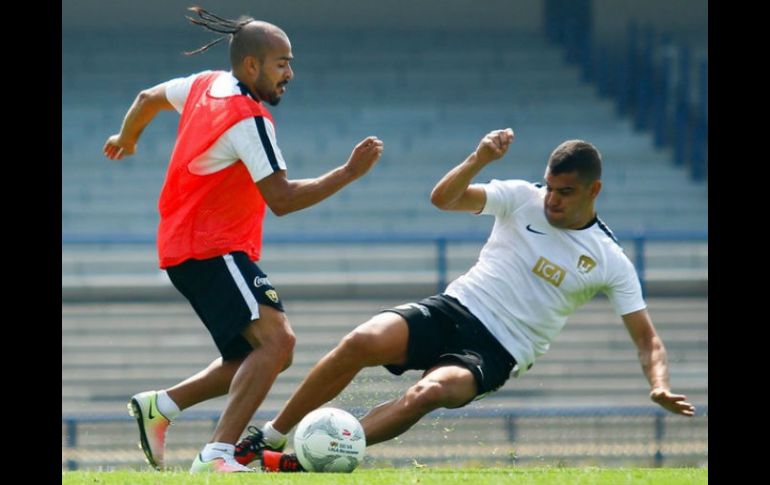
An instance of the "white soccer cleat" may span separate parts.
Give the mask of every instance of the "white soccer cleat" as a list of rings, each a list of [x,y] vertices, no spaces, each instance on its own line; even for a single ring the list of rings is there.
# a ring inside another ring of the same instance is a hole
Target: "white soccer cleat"
[[[237,462],[233,456],[229,455],[223,455],[212,459],[208,461],[203,461],[200,454],[198,454],[192,464],[190,469],[190,473],[226,473],[249,472],[257,472],[257,470],[243,465]]]
[[[171,421],[161,414],[157,406],[157,391],[148,391],[134,395],[128,403],[129,414],[136,419],[140,434],[140,445],[145,454],[147,460],[150,465],[158,470],[162,470],[164,466],[164,456],[166,432]]]

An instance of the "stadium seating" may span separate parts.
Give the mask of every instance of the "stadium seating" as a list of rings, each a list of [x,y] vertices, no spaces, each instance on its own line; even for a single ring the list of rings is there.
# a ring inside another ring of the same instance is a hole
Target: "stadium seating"
[[[510,380],[501,390],[466,408],[453,418],[425,420],[398,440],[370,449],[370,461],[406,465],[416,456],[421,462],[441,462],[455,456],[450,463],[513,463],[509,451],[515,449],[525,463],[571,458],[589,463],[600,455],[603,463],[648,460],[655,453],[654,416],[605,416],[607,406],[655,407],[647,400],[648,388],[629,337],[606,301],[596,300],[574,315],[545,356],[523,377]],[[142,454],[134,447],[137,438],[133,423],[122,413],[128,396],[141,390],[167,387],[195,372],[216,355],[208,335],[186,302],[115,304],[66,304],[62,314],[62,412],[64,416],[122,416],[78,425],[77,435],[63,425],[63,438],[76,439],[77,447],[63,449],[63,461],[77,461],[78,466],[139,466]],[[347,332],[379,310],[402,301],[333,301],[287,301],[287,307],[298,339],[293,366],[280,375],[261,408],[257,423],[275,414],[314,363]],[[708,308],[701,299],[655,299],[650,302],[658,331],[667,344],[673,387],[699,406],[708,402]],[[364,409],[401,394],[420,374],[413,371],[402,377],[392,377],[382,368],[365,369],[340,396],[328,404],[350,410],[360,416]],[[192,407],[186,416],[206,414],[209,420],[179,421],[169,432],[169,463],[185,468],[202,440],[206,440],[225,401],[221,398]],[[687,420],[670,416],[665,419],[665,451],[669,463],[697,463],[703,461],[707,420]],[[563,417],[519,418],[516,426],[492,415],[497,411],[546,411],[578,407],[594,410],[590,416],[570,421]]]
[[[597,97],[595,88],[580,81],[577,69],[564,64],[561,51],[536,36],[508,35],[448,35],[438,32],[393,34],[327,33],[303,32],[293,37],[296,76],[280,106],[272,108],[277,124],[277,136],[292,177],[313,177],[345,161],[354,143],[372,133],[386,142],[386,150],[376,169],[342,193],[305,212],[267,222],[271,234],[317,233],[351,231],[362,233],[484,231],[487,222],[437,213],[428,201],[429,190],[443,173],[465,157],[486,132],[497,127],[513,126],[518,136],[507,157],[484,172],[478,179],[513,178],[540,180],[549,152],[564,139],[582,138],[592,142],[603,152],[605,163],[605,192],[599,199],[599,213],[614,231],[648,229],[707,229],[706,186],[690,183],[685,172],[670,165],[670,153],[653,149],[650,135],[633,131],[630,120],[617,119],[611,101]],[[206,68],[227,68],[222,48],[187,58],[179,53],[201,42],[192,34],[132,36],[131,41],[110,33],[109,51],[101,46],[98,34],[63,33],[62,221],[64,234],[153,235],[157,222],[155,206],[175,134],[176,114],[163,112],[143,136],[136,156],[118,164],[103,159],[100,149],[105,137],[117,129],[128,105],[139,90],[160,81]]]

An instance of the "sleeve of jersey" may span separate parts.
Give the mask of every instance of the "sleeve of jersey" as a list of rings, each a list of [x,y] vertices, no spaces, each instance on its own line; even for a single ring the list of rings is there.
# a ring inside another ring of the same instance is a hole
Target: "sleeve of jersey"
[[[203,71],[203,72],[191,75],[191,76],[172,79],[164,83],[166,98],[172,105],[177,112],[181,113],[194,81],[198,75],[211,71]]]
[[[511,212],[523,202],[527,187],[531,185],[530,183],[522,180],[502,180],[492,179],[488,184],[476,184],[476,186],[483,188],[486,193],[486,203],[480,214],[489,215],[493,215],[497,217],[503,217]]]
[[[625,315],[646,308],[646,304],[642,296],[641,286],[638,277],[637,273],[632,263],[623,255],[614,268],[614,274],[610,280],[610,284],[606,291],[607,296],[617,315]]]
[[[257,117],[244,119],[228,130],[227,134],[230,139],[231,144],[237,156],[246,166],[255,183],[279,170],[286,170],[286,165],[281,152],[276,142],[274,127],[270,120],[264,117]]]

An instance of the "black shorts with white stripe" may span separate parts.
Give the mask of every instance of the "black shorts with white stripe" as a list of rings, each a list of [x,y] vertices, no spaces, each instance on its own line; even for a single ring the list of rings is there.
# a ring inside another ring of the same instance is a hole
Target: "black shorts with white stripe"
[[[396,313],[406,320],[409,330],[407,346],[407,362],[403,365],[385,365],[386,369],[397,376],[410,369],[425,370],[444,364],[459,365],[468,369],[474,375],[477,385],[477,396],[464,404],[476,399],[480,399],[501,387],[509,378],[516,364],[515,360],[483,324],[467,308],[454,298],[444,293],[426,298],[418,302],[398,306],[384,311]]]
[[[225,255],[203,260],[189,259],[178,265],[167,268],[168,275],[173,284],[188,300],[210,333],[224,361],[241,358],[253,350],[241,333],[250,322],[259,318],[259,304],[270,306],[282,312],[284,311],[279,295],[269,281],[266,274],[243,252],[233,252]]]

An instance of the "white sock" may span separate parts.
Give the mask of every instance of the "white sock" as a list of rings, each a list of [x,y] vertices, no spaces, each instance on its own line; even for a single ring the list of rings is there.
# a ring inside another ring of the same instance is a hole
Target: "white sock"
[[[282,433],[275,429],[272,425],[272,421],[268,421],[262,428],[263,438],[266,444],[271,447],[276,448],[280,448],[284,446],[287,439],[287,435]]]
[[[225,455],[234,456],[235,447],[233,444],[217,442],[207,443],[204,447],[200,454],[202,461],[209,461],[213,459],[225,456]]]
[[[158,409],[164,416],[170,420],[174,420],[181,412],[181,411],[177,405],[170,397],[165,390],[157,391],[157,403]]]

